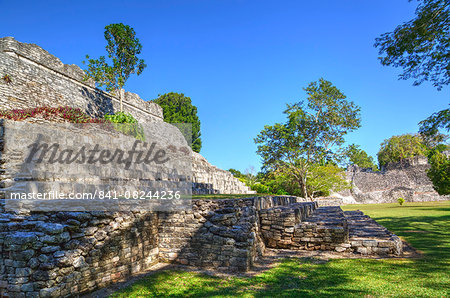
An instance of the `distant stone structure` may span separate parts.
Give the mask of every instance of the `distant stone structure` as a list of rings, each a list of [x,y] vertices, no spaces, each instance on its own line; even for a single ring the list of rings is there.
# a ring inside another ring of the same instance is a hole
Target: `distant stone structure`
[[[92,80],[84,80],[85,74],[77,65],[67,65],[37,45],[18,42],[12,37],[0,38],[0,109],[19,109],[46,106],[50,107],[67,106],[79,108],[92,117],[102,117],[106,114],[113,113],[119,109],[120,105],[119,99],[114,95],[96,88]],[[213,194],[217,193],[234,194],[241,194],[254,193],[243,183],[237,179],[230,173],[220,169],[208,163],[206,159],[193,151],[193,194]],[[141,122],[163,121],[163,112],[161,107],[154,102],[142,100],[137,94],[125,92],[123,104],[124,111],[130,113]]]
[[[448,196],[441,196],[434,190],[432,181],[428,177],[426,173],[430,167],[426,157],[418,156],[399,164],[389,164],[381,171],[375,172],[370,169],[363,169],[356,166],[350,166],[346,173],[347,179],[351,184],[352,188],[334,195],[336,202],[342,204],[356,203],[360,204],[383,203],[388,203],[397,202],[398,198],[404,198],[406,202],[433,201],[450,199]],[[327,202],[326,198],[323,202]]]

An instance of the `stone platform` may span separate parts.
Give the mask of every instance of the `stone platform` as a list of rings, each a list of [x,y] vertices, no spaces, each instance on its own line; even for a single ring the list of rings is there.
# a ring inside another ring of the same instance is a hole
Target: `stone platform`
[[[348,252],[364,255],[402,255],[402,242],[399,237],[393,234],[368,216],[359,211],[350,211],[344,212],[339,206],[329,206],[318,208],[309,213],[305,218],[298,217],[292,215],[296,209],[293,207],[289,209],[285,208],[274,208],[261,212],[261,226],[262,236],[267,247],[271,248],[301,250],[320,250],[325,251]]]
[[[0,212],[0,297],[67,297],[88,293],[128,279],[133,276],[151,269],[154,265],[162,262],[180,264],[213,270],[248,272],[265,253],[266,248],[295,250],[299,253],[330,252],[345,255],[400,255],[402,251],[400,239],[360,211],[345,212],[339,207],[318,207],[317,202],[302,202],[302,198],[283,196],[235,199],[193,200],[191,209],[179,212],[34,212],[23,214]]]

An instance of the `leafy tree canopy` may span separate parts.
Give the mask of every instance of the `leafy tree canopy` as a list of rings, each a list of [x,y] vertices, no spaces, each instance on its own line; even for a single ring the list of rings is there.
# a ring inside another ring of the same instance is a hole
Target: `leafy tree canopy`
[[[351,144],[346,150],[346,154],[349,160],[349,164],[356,165],[362,168],[370,168],[374,171],[378,170],[378,167],[375,165],[373,157],[368,155],[365,151],[359,148],[359,145]]]
[[[438,130],[442,129],[445,131],[450,132],[450,109],[445,109],[433,114],[429,117],[419,123],[420,126],[419,133],[423,136],[428,139],[434,139],[435,142],[440,142],[445,141],[445,135],[440,134]]]
[[[403,72],[398,78],[403,79],[414,78],[414,85],[418,85],[425,81],[431,81],[433,85],[439,89],[450,83],[450,2],[447,0],[419,0],[415,18],[399,26],[392,32],[385,33],[376,39],[375,45],[379,50],[381,63],[388,66],[390,65],[403,68]]]
[[[428,177],[432,180],[435,190],[441,195],[446,195],[450,194],[450,156],[446,156],[446,155],[440,152],[436,152],[429,158],[429,162],[431,167],[427,173]]]
[[[135,74],[140,75],[146,66],[144,60],[137,58],[141,52],[142,46],[139,40],[136,36],[134,29],[127,25],[119,23],[117,24],[111,24],[105,27],[104,35],[107,42],[106,49],[108,54],[109,62],[103,55],[96,59],[90,59],[89,55],[85,55],[88,60],[88,67],[85,79],[91,78],[101,87],[105,86],[107,91],[113,91],[117,92],[122,89],[131,74]],[[121,108],[122,112],[122,96],[120,92]]]
[[[402,163],[407,159],[412,158],[419,155],[426,156],[428,150],[424,143],[422,138],[418,135],[408,134],[403,134],[405,135],[394,136],[388,139],[384,140],[378,153],[378,160],[380,167],[387,165],[389,163]]]
[[[403,73],[398,76],[402,79],[414,79],[414,85],[418,85],[425,81],[429,81],[440,90],[444,86],[450,83],[450,0],[418,0],[418,5],[415,13],[417,17],[399,26],[392,32],[386,33],[377,38],[375,44],[379,49],[381,63],[384,65],[390,65],[403,68]],[[420,127],[420,133],[425,137],[429,138],[433,136],[437,136],[440,128],[450,132],[450,109],[444,109],[432,115],[425,120],[419,123]]]
[[[190,98],[181,93],[181,94],[172,92],[165,94],[161,95],[153,101],[162,107],[164,116],[164,121],[171,123],[189,123],[192,125],[190,131],[190,136],[185,136],[187,140],[191,142],[192,150],[196,152],[200,152],[202,144],[201,139],[200,125],[200,121],[197,115],[197,109],[192,103]]]
[[[317,164],[312,165],[308,173],[307,188],[308,192],[308,196],[312,197],[323,196],[329,196],[331,190],[335,191],[335,192],[343,190],[350,187],[349,183],[346,180],[344,171],[336,165],[331,163],[321,165]]]
[[[346,96],[330,82],[320,78],[318,82],[311,82],[305,89],[307,96],[306,101],[288,105],[285,111],[288,120],[284,123],[277,123],[272,126],[266,125],[259,135],[255,138],[255,142],[258,146],[257,153],[263,158],[263,169],[267,171],[278,171],[287,174],[294,179],[299,186],[304,196],[308,198],[308,173],[313,165],[321,165],[340,160],[344,155],[342,147],[345,140],[344,136],[349,132],[360,127],[360,108],[350,101],[346,100]]]
[[[234,177],[239,178],[246,176],[240,171],[232,168],[231,168],[228,170]]]

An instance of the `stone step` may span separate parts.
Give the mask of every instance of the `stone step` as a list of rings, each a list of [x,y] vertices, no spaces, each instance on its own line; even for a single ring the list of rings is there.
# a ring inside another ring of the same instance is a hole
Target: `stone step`
[[[349,236],[350,250],[365,255],[373,254],[378,255],[384,255],[389,254],[400,255],[402,252],[402,247],[403,245],[401,239],[390,231],[362,212],[358,210],[359,211],[345,211],[344,214],[347,220],[349,232]]]
[[[326,226],[344,226],[346,219],[342,210],[339,206],[329,206],[325,207],[320,207],[316,209],[313,213],[304,220],[301,224],[305,224],[314,223],[315,225]]]
[[[305,209],[307,205],[299,204],[274,208],[261,212],[261,225],[262,237],[267,247],[300,250],[322,250],[373,255],[402,254],[402,243],[400,239],[374,220],[360,211],[349,211],[345,212],[338,206],[325,206],[317,208]]]

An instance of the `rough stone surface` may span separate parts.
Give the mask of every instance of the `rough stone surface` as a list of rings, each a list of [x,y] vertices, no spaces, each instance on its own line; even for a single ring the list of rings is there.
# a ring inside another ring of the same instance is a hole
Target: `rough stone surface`
[[[426,157],[419,157],[406,161],[401,164],[390,164],[385,168],[378,172],[374,172],[369,169],[363,169],[356,166],[352,166],[348,168],[346,173],[347,179],[351,183],[352,188],[334,195],[332,197],[319,199],[319,204],[324,205],[361,204],[384,203],[396,203],[401,196],[407,202],[449,200],[450,196],[441,196],[434,190],[433,185],[426,173],[430,167]]]
[[[347,222],[342,211],[339,207],[321,207],[317,209],[317,203],[301,203],[295,205],[291,208],[284,210],[281,208],[275,208],[267,210],[261,217],[261,226],[263,237],[267,246],[273,248],[317,250],[334,250],[337,245],[348,241],[348,231]]]
[[[378,224],[376,221],[365,215],[360,211],[345,211],[344,214],[348,223],[349,231],[349,240],[350,246],[345,248],[348,251],[359,252],[363,254],[372,254],[385,255],[389,254],[398,255],[402,254],[402,242],[400,238],[392,233],[384,227]]]
[[[0,214],[3,219],[0,231],[0,292],[11,297],[25,295],[37,297],[64,297],[90,291],[124,279],[136,272],[147,269],[159,261],[158,234],[158,217],[156,213],[131,212],[117,213],[95,212],[49,212],[45,213],[33,213],[25,215],[19,219],[8,213]],[[78,238],[75,234],[89,230],[95,230],[94,235]],[[38,219],[43,216],[47,219],[44,223]],[[103,233],[105,237],[96,237],[99,233]],[[46,241],[50,238],[63,241]],[[77,220],[80,216],[84,217],[82,222]]]
[[[256,197],[245,199],[210,200],[194,200],[192,210],[176,213],[154,212],[33,212],[19,215],[5,212],[0,213],[0,291],[12,297],[28,293],[41,297],[69,296],[92,291],[146,270],[159,261],[170,261],[207,268],[217,268],[235,271],[246,271],[264,250],[264,245],[259,233],[259,212],[264,209],[295,203],[300,199],[293,197]]]
[[[54,107],[61,106],[68,106],[81,109],[93,117],[102,117],[106,114],[111,114],[120,109],[120,102],[117,96],[102,91],[96,88],[93,82],[84,80],[85,73],[78,66],[64,64],[57,58],[35,44],[30,44],[18,42],[12,37],[0,38],[0,109],[17,109],[46,106]],[[231,173],[221,170],[210,164],[200,154],[190,151],[193,157],[193,194],[226,193],[230,194],[253,193],[244,183],[233,177]],[[139,122],[144,123],[159,121],[163,121],[163,115],[162,108],[153,102],[143,100],[137,95],[129,92],[125,92],[123,103],[124,111],[132,114]],[[37,119],[37,123],[52,124],[43,119]],[[6,75],[10,77],[10,84],[1,78]]]
[[[317,207],[317,203],[297,203],[286,207],[276,207],[260,211],[261,227],[261,233],[266,247],[296,250],[315,250],[345,252],[352,252],[367,255],[402,255],[402,243],[398,236],[394,235],[385,228],[369,217],[365,215],[360,211],[353,211],[343,212],[339,206]]]
[[[244,183],[237,179],[229,172],[218,168],[212,165],[202,156],[196,152],[192,152],[193,193],[196,194],[251,194],[256,192],[250,190]]]
[[[93,117],[102,117],[107,114],[120,110],[120,101],[117,96],[107,93],[95,88],[95,84],[91,81],[84,81],[85,72],[77,66],[64,64],[56,57],[34,44],[21,43],[10,37],[0,38],[0,77],[7,75],[11,78],[10,84],[0,79],[0,104],[3,109],[13,109],[43,106],[69,106],[81,109]],[[161,107],[150,101],[144,101],[135,94],[126,92],[123,103],[124,111],[131,113],[135,118],[144,121],[163,121],[163,115]]]

